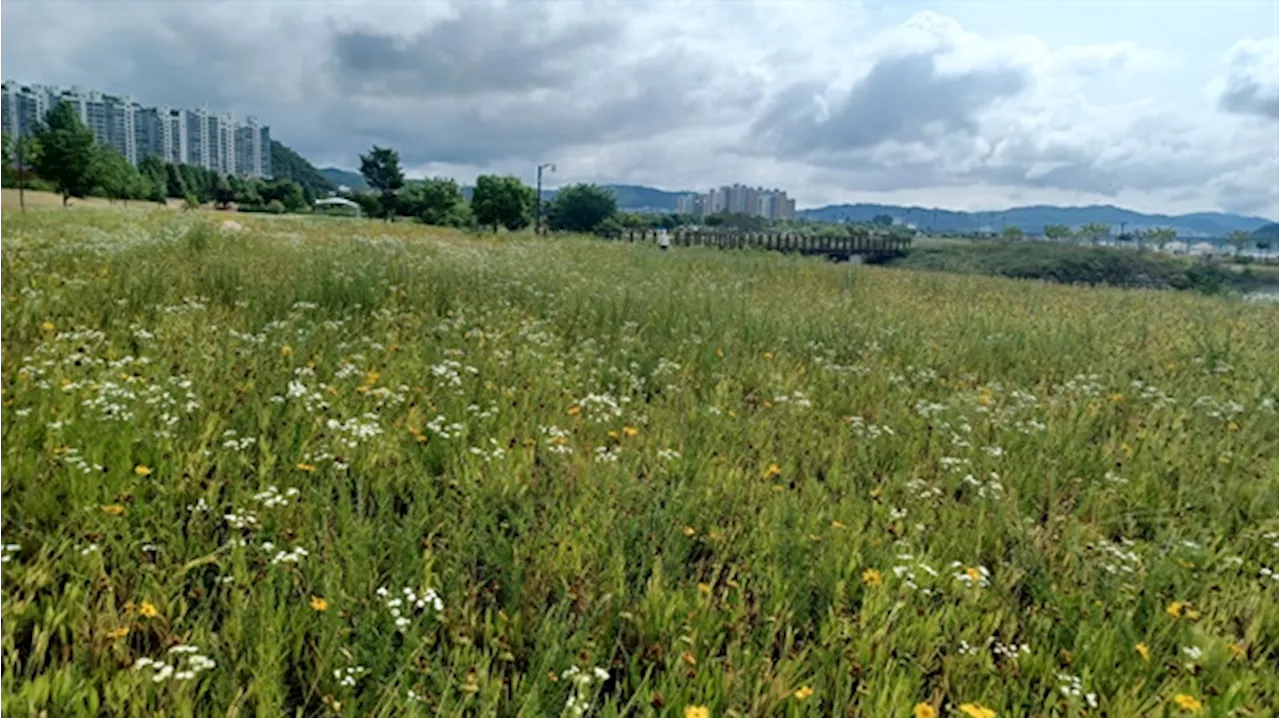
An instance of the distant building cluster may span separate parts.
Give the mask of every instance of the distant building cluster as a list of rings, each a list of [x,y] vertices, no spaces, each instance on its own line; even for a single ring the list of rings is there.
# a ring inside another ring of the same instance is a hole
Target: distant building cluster
[[[112,147],[134,165],[153,155],[169,163],[195,165],[229,175],[263,178],[272,177],[269,128],[251,116],[237,122],[230,113],[214,113],[203,107],[193,110],[142,106],[127,96],[110,95],[77,87],[66,89],[42,85],[24,85],[11,81],[3,81],[2,130],[14,138],[33,133],[48,111],[60,103],[71,103],[101,145]]]
[[[677,213],[700,216],[722,213],[742,214],[773,219],[791,219],[795,217],[795,200],[787,197],[785,191],[734,184],[713,189],[703,194],[690,194],[677,199]]]

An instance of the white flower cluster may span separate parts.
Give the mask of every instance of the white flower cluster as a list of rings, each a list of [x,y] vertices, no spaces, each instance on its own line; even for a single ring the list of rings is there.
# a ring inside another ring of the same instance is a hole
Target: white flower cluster
[[[572,666],[561,673],[561,679],[572,682],[573,690],[566,702],[565,708],[568,713],[576,718],[580,718],[591,708],[590,701],[593,684],[606,682],[609,678],[608,672],[599,667],[594,667],[589,671],[580,670],[577,666]]]
[[[465,428],[463,424],[457,422],[447,423],[447,418],[443,415],[438,415],[426,424],[426,427],[429,431],[443,439],[450,439],[458,437]]]
[[[597,394],[591,393],[576,402],[582,408],[584,416],[594,422],[599,423],[619,418],[622,414],[621,404],[629,403],[629,397],[623,397],[620,401],[609,394]]]
[[[296,498],[300,493],[299,489],[291,487],[282,494],[277,486],[273,485],[265,490],[254,495],[253,499],[262,504],[264,508],[274,508],[280,506],[288,506],[290,498]]]
[[[132,668],[139,671],[146,669],[154,671],[150,679],[155,683],[161,683],[167,680],[186,681],[195,679],[198,674],[216,667],[216,662],[200,653],[200,649],[194,645],[181,644],[170,647],[168,661],[154,659],[147,657],[139,657]]]
[[[1096,709],[1098,706],[1097,694],[1090,692],[1086,694],[1083,690],[1083,683],[1080,677],[1069,674],[1061,673],[1057,673],[1056,676],[1059,682],[1059,689],[1062,694],[1067,697],[1083,697],[1086,703],[1090,709]]]
[[[879,425],[868,421],[861,416],[853,415],[848,420],[853,434],[858,438],[872,439],[873,440],[879,438],[883,435],[893,436],[896,433],[889,427]]]
[[[414,612],[420,612],[430,607],[438,615],[442,613],[444,609],[443,601],[433,588],[428,588],[420,595],[411,588],[407,587],[402,589],[402,595],[393,597],[390,591],[385,587],[379,587],[376,592],[392,615],[397,631],[403,632],[411,625],[412,621],[407,614]]]
[[[301,559],[309,555],[309,553],[304,547],[296,547],[288,551],[277,551],[270,561],[273,566],[282,563],[300,563]],[[266,546],[264,543],[264,550]]]
[[[18,553],[21,549],[21,546],[17,544],[5,544],[0,547],[0,563],[6,563],[10,561],[14,555]]]
[[[237,529],[256,528],[259,524],[257,517],[253,514],[245,510],[232,509],[230,513],[224,514],[224,518],[231,527]]]
[[[371,413],[365,413],[361,417],[348,419],[344,421],[339,421],[335,419],[329,419],[326,423],[327,428],[338,435],[337,442],[349,448],[356,448],[362,440],[384,433],[378,421],[378,416]]]
[[[344,669],[334,669],[333,674],[335,679],[337,679],[340,686],[349,687],[354,687],[358,679],[368,671],[364,666],[357,665],[355,666],[350,666]]]
[[[958,581],[968,586],[973,586],[986,587],[990,585],[990,572],[985,566],[979,565],[979,566],[962,571],[953,575],[954,580]],[[951,569],[956,569],[961,568],[962,564],[957,561],[951,563]]]

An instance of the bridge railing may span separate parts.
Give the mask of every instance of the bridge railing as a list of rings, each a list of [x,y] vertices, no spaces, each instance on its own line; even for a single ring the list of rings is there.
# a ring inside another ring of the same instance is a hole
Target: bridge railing
[[[801,233],[700,230],[686,230],[679,229],[668,232],[671,246],[701,246],[725,249],[741,249],[750,248],[781,252],[838,256],[892,254],[905,252],[911,245],[910,237],[879,235],[864,231],[850,231],[847,235],[823,236]],[[612,239],[629,242],[656,242],[658,234],[655,230],[643,229],[626,229]]]

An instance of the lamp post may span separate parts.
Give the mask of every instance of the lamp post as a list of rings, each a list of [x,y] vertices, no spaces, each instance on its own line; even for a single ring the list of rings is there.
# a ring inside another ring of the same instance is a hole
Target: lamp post
[[[17,164],[20,210],[25,214],[25,176],[24,155],[23,157],[26,136],[19,135],[19,137],[15,140],[17,156]]]
[[[535,201],[536,207],[536,213],[535,234],[542,234],[542,228],[541,221],[542,213],[542,176],[544,169],[549,169],[554,173],[555,167],[554,163],[544,163],[537,166],[537,185]]]

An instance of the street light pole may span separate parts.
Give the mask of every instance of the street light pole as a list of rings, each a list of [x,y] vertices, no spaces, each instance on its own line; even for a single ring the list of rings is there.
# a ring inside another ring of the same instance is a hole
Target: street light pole
[[[26,138],[20,134],[16,141],[18,178],[19,186],[19,198],[21,211],[25,214],[25,183],[23,153],[25,143],[23,140]]]
[[[542,217],[542,176],[544,169],[549,169],[554,173],[555,167],[554,163],[544,163],[537,166],[537,192],[535,200],[536,208],[536,213],[535,234],[542,234],[542,228],[541,219]]]

